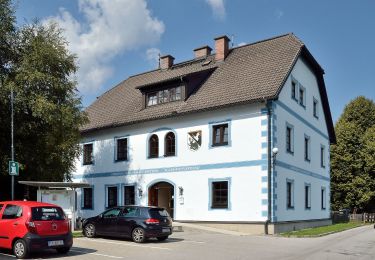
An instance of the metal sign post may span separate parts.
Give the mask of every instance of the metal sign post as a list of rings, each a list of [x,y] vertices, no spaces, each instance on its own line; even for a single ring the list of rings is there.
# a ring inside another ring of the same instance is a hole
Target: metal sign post
[[[13,85],[11,88],[11,159],[13,163],[14,161],[14,110],[13,106],[14,100]],[[12,175],[11,178],[11,200],[14,200],[14,175]],[[18,170],[18,162],[17,164],[17,172]]]

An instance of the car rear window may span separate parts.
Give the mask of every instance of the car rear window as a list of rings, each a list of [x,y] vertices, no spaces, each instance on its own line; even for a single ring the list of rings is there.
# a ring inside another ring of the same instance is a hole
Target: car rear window
[[[32,210],[32,220],[37,221],[59,220],[63,220],[65,219],[65,215],[62,209],[57,207],[33,207]]]
[[[169,216],[168,212],[164,209],[158,208],[154,208],[149,210],[150,216],[153,218],[165,217],[169,217]]]
[[[3,206],[3,204],[0,204],[0,212],[2,210]]]

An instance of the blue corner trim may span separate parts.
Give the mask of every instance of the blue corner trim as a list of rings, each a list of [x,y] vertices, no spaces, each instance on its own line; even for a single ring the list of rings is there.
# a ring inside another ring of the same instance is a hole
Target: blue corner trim
[[[266,199],[262,199],[262,205],[268,205],[268,200]]]
[[[155,168],[135,170],[131,170],[111,172],[91,173],[80,175],[73,175],[73,178],[77,179],[82,178],[89,178],[108,177],[112,177],[129,175],[150,174],[164,173],[175,172],[181,172],[198,171],[215,169],[232,168],[258,166],[266,165],[268,160],[253,160],[251,161],[244,161],[221,163],[213,164],[193,165],[173,167],[159,168]]]
[[[265,165],[261,165],[261,171],[267,171],[268,169],[268,168],[267,164],[263,164]]]
[[[265,194],[268,193],[268,189],[266,188],[262,188],[261,192],[263,193],[261,194]]]
[[[319,134],[327,140],[329,140],[329,137],[317,128],[310,123],[305,119],[302,117],[297,113],[291,109],[286,105],[279,100],[278,100],[276,101],[275,101],[278,105],[298,119],[303,123]]]
[[[266,142],[262,142],[261,145],[262,148],[267,148],[268,147],[268,143]]]
[[[262,131],[261,134],[262,137],[267,137],[268,135],[268,131],[266,130],[264,131]]]
[[[267,217],[268,215],[268,211],[264,210],[266,211],[262,211],[262,217]]]
[[[262,179],[263,184],[265,182],[268,182],[268,176],[262,176],[261,181]]]
[[[268,125],[268,120],[267,119],[263,119],[262,121],[261,119],[261,125],[264,126]]]
[[[262,108],[261,111],[262,116],[263,115],[268,113],[268,109],[266,108]]]
[[[262,160],[267,160],[268,156],[267,154],[262,154],[261,156]]]

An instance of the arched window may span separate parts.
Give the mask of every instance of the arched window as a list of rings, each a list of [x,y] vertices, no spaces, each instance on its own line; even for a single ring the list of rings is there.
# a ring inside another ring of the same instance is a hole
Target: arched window
[[[165,156],[175,156],[175,134],[172,132],[170,132],[166,134],[165,139]]]
[[[158,136],[155,134],[154,134],[150,137],[149,142],[149,158],[157,158],[159,155],[159,145]]]

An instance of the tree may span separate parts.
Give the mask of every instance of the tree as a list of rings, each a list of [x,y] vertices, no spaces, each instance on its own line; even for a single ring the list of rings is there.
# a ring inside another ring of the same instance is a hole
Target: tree
[[[332,207],[335,211],[341,208],[348,208],[352,210],[356,208],[362,211],[372,210],[375,209],[375,122],[375,105],[373,101],[360,96],[350,102],[345,108],[343,113],[336,124],[335,129],[337,139],[337,143],[331,146],[331,179]]]
[[[77,70],[76,57],[67,51],[67,43],[63,37],[61,31],[56,24],[44,25],[35,22],[15,30],[16,39],[13,41],[15,53],[11,60],[11,68],[4,78],[0,96],[2,122],[7,130],[0,133],[1,139],[5,140],[7,148],[1,147],[0,155],[1,159],[1,173],[7,175],[7,162],[10,158],[9,101],[10,88],[13,88],[15,95],[15,144],[16,160],[23,164],[23,169],[20,173],[22,180],[56,181],[70,180],[70,174],[74,168],[74,160],[79,154],[79,144],[80,136],[79,127],[86,122],[87,118],[81,108],[81,99],[77,96],[76,83],[72,77]],[[0,0],[1,1],[9,4],[9,1]],[[0,185],[4,185],[2,181]]]

